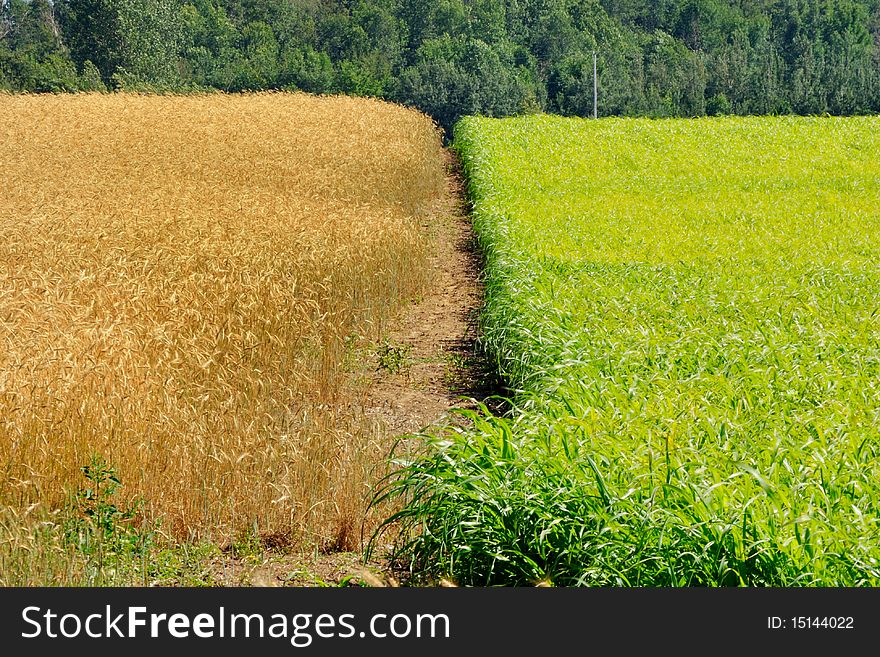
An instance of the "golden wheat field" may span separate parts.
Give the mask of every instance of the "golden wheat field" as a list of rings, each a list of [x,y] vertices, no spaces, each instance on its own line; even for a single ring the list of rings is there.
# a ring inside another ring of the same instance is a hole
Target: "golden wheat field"
[[[441,191],[444,176],[440,136],[430,119],[412,110],[366,99],[270,93],[253,95],[149,96],[132,95],[0,96],[0,365],[0,502],[21,519],[29,509],[59,508],[83,479],[80,468],[98,453],[117,469],[125,499],[142,498],[144,517],[179,539],[232,533],[246,525],[352,548],[375,465],[386,449],[370,427],[343,411],[345,339],[358,334],[378,339],[384,322],[425,283],[428,240],[420,226]]]

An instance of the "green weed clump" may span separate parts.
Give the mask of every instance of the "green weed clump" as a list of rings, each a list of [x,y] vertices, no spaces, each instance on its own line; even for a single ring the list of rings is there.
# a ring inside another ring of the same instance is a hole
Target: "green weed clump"
[[[396,544],[398,562],[433,577],[451,577],[463,584],[647,585],[850,586],[880,584],[880,256],[880,118],[730,118],[662,121],[619,119],[596,121],[539,116],[504,120],[468,118],[457,124],[454,141],[468,179],[477,233],[487,259],[487,300],[482,319],[484,343],[515,394],[514,409],[506,418],[471,412],[468,428],[452,427],[425,438],[423,452],[398,455],[399,468],[377,497],[401,498],[406,504],[385,523],[402,528]]]

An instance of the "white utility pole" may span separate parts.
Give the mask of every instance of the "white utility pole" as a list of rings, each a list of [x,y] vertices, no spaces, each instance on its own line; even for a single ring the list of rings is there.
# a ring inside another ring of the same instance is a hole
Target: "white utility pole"
[[[593,113],[593,118],[596,119],[598,118],[598,92],[597,69],[597,52],[593,50],[593,80],[594,84]]]

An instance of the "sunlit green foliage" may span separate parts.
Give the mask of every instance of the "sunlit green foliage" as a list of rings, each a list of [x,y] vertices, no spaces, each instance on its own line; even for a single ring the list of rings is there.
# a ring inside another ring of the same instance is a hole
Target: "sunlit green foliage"
[[[389,482],[385,493],[407,495],[399,554],[434,575],[453,576],[466,583],[524,583],[547,579],[563,585],[880,585],[880,140],[880,118],[730,118],[687,120],[614,119],[595,121],[540,116],[503,120],[468,118],[458,124],[454,140],[469,180],[476,230],[487,255],[487,304],[483,317],[485,344],[515,393],[516,410],[506,419],[473,415],[474,429],[452,428],[429,441],[431,449]]]

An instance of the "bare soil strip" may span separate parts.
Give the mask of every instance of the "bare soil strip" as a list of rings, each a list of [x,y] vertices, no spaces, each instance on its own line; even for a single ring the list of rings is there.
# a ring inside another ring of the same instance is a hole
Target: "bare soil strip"
[[[404,315],[387,337],[388,347],[402,352],[403,363],[399,372],[393,373],[379,366],[369,390],[365,412],[379,416],[392,436],[415,432],[438,421],[452,408],[471,405],[470,398],[481,399],[495,390],[477,347],[478,317],[482,304],[481,259],[469,219],[464,185],[454,155],[448,155],[448,190],[434,216],[428,218],[427,229],[435,233],[435,248],[431,265],[433,276],[430,287],[420,301],[408,307]]]
[[[447,191],[432,215],[425,218],[424,228],[434,234],[435,248],[431,261],[432,279],[422,298],[409,305],[386,333],[383,343],[360,351],[352,376],[354,382],[364,390],[361,412],[375,419],[377,427],[389,437],[389,445],[394,437],[416,432],[443,420],[452,408],[473,407],[475,400],[482,400],[498,391],[499,385],[493,369],[482,356],[477,345],[479,313],[483,302],[482,261],[470,223],[464,184],[455,155],[447,153]],[[260,586],[365,584],[370,585],[396,585],[382,563],[363,564],[358,554],[350,553],[267,554],[258,559],[219,558],[212,566],[213,578],[220,585],[256,585]]]

